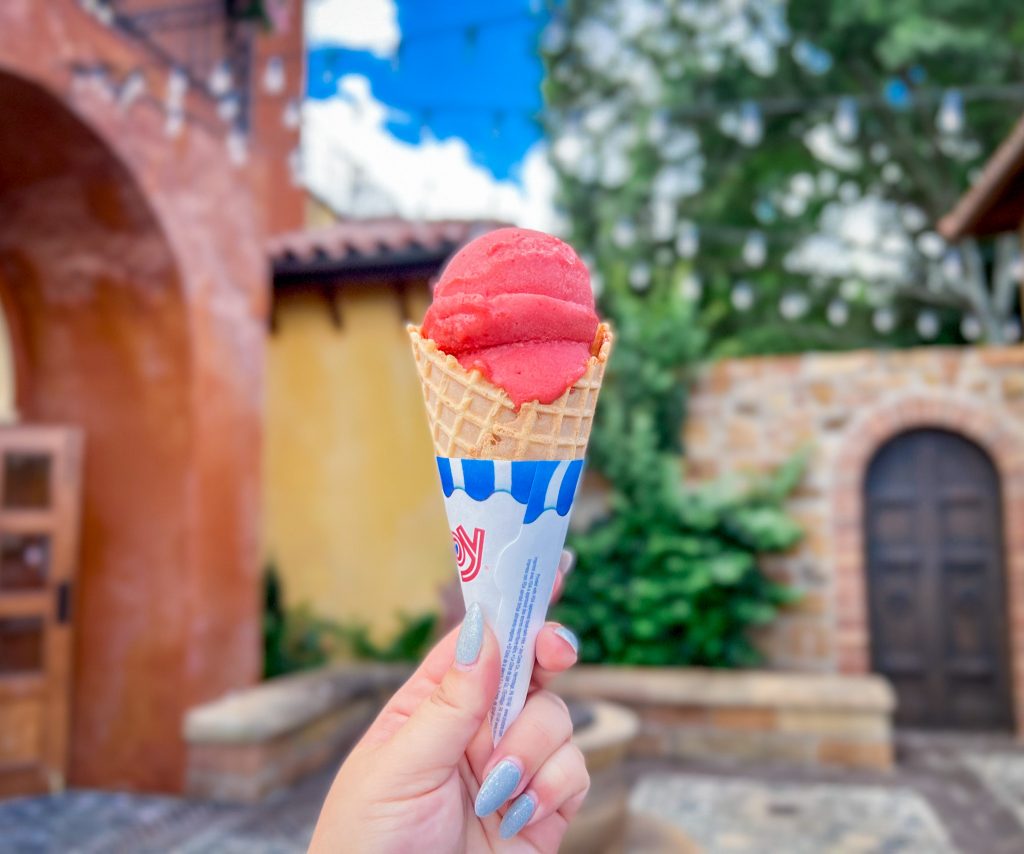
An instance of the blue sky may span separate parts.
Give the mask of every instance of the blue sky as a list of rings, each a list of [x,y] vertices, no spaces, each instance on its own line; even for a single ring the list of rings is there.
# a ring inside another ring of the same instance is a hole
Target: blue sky
[[[417,152],[422,154],[422,169],[436,172],[431,198],[421,203],[433,215],[447,215],[441,194],[453,195],[452,215],[483,215],[516,216],[511,193],[531,195],[529,174],[539,180],[541,169],[537,152],[542,136],[536,117],[541,109],[543,68],[536,49],[539,35],[547,20],[542,3],[529,0],[495,0],[486,4],[469,0],[307,0],[308,80],[304,147],[312,170],[306,173],[312,187],[338,206],[385,206],[385,196],[407,216],[415,212],[408,180],[402,186],[389,181],[387,157],[402,161],[412,173]],[[483,180],[494,183],[494,200],[480,199]],[[380,184],[383,194],[378,198],[356,182]]]
[[[529,148],[541,137],[535,118],[542,105],[540,88],[544,72],[536,50],[538,33],[547,19],[543,13],[533,13],[529,0],[501,0],[487,4],[462,0],[431,4],[423,0],[399,0],[396,4],[401,43],[394,58],[377,56],[371,51],[324,44],[311,46],[308,57],[308,96],[315,99],[335,97],[340,76],[355,73],[368,78],[375,98],[397,111],[386,127],[397,138],[416,144],[425,128],[440,140],[457,135],[468,143],[474,159],[498,178],[509,178]]]

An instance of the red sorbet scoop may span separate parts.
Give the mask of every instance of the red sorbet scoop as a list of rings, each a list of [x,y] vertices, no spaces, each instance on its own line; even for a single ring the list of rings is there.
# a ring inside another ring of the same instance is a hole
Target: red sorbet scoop
[[[435,342],[441,351],[456,357],[466,370],[478,369],[491,383],[505,389],[517,408],[529,400],[550,403],[559,397],[584,374],[598,325],[588,271],[573,249],[561,240],[540,232],[517,228],[504,228],[485,234],[465,246],[450,261],[435,288],[433,302],[427,311],[420,332]]]

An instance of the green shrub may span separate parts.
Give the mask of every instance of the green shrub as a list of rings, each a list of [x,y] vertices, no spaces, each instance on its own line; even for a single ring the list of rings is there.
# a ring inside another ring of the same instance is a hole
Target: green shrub
[[[725,482],[697,487],[684,484],[681,439],[690,369],[703,350],[704,338],[691,317],[692,306],[669,281],[660,280],[642,297],[631,293],[614,270],[602,300],[603,312],[616,324],[617,344],[603,387],[590,448],[590,464],[610,481],[610,514],[590,529],[569,539],[579,558],[554,615],[578,632],[584,661],[645,665],[695,665],[713,667],[754,666],[759,658],[750,637],[752,629],[772,621],[780,606],[796,598],[791,590],[765,577],[758,568],[758,554],[787,549],[797,542],[802,532],[781,506],[802,475],[803,457],[795,459],[771,477],[743,484]]]
[[[320,667],[335,659],[344,658],[390,662],[419,661],[434,642],[438,618],[436,614],[400,617],[401,627],[392,639],[381,644],[374,642],[366,626],[358,623],[347,624],[317,615],[306,605],[286,610],[284,606],[281,581],[276,568],[272,562],[266,569],[264,580],[264,678]]]

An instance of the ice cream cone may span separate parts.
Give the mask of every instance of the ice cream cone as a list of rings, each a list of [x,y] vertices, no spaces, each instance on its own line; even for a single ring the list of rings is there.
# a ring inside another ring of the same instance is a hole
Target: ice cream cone
[[[517,411],[507,392],[491,383],[477,371],[466,371],[455,357],[443,353],[434,342],[421,336],[418,326],[409,325],[408,330],[421,380],[435,452],[441,457],[501,460],[569,460],[582,458],[590,435],[596,403],[613,340],[610,326],[602,323],[598,328],[585,374],[561,396],[550,404],[525,402]]]

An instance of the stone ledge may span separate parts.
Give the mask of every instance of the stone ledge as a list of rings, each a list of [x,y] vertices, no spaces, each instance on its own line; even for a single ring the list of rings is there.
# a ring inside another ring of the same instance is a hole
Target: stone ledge
[[[889,715],[895,707],[895,699],[891,687],[884,679],[872,675],[856,676],[773,672],[769,671],[723,671],[693,668],[657,668],[598,666],[579,666],[560,677],[554,689],[569,696],[585,698],[597,697],[624,703],[630,706],[667,705],[724,709],[765,708],[793,710],[802,709],[825,712],[832,710],[848,713],[863,711]]]
[[[406,665],[344,663],[312,671],[276,678],[251,688],[229,694],[219,699],[191,709],[184,718],[184,739],[190,744],[212,743],[216,744],[265,742],[302,728],[341,706],[360,698],[394,691],[408,676],[412,669]]]
[[[569,697],[593,700],[611,700],[633,709],[640,718],[640,731],[630,745],[635,756],[694,758],[739,761],[749,760],[808,765],[817,764],[886,769],[892,766],[891,713],[895,703],[891,687],[881,677],[661,668],[580,667],[560,677],[554,688]]]

